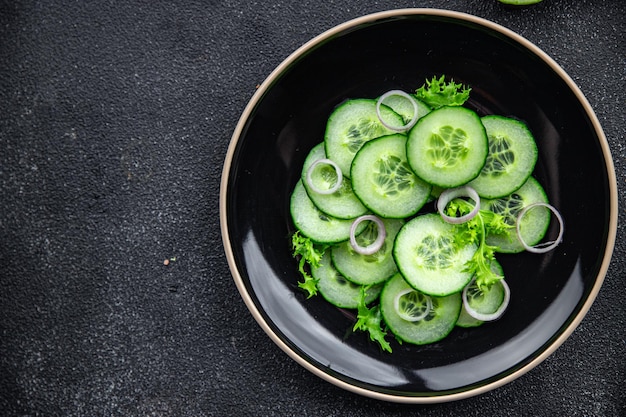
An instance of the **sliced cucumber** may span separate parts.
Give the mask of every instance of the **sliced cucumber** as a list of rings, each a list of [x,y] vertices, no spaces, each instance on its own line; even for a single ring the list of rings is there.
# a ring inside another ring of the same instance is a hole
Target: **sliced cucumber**
[[[515,119],[493,115],[482,117],[481,120],[486,130],[489,142],[489,151],[485,165],[478,176],[468,184],[482,197],[492,199],[509,195],[522,186],[532,173],[537,160],[538,152],[535,139],[525,123]]]
[[[415,322],[427,318],[432,310],[433,305],[431,296],[422,293],[410,287],[396,294],[394,302],[394,308],[399,317],[407,321]]]
[[[398,219],[381,219],[385,227],[386,235],[383,245],[380,250],[371,255],[362,255],[354,251],[348,241],[335,246],[331,249],[331,253],[333,264],[341,274],[351,281],[358,284],[367,285],[375,284],[385,281],[397,272],[397,268],[392,254],[393,244],[396,236],[405,221]],[[361,246],[366,247],[376,239],[378,231],[376,225],[369,221],[365,230],[357,236],[357,241]]]
[[[478,115],[473,110],[456,106],[454,107],[443,107],[432,111],[418,121],[414,128],[409,132],[407,146],[407,159],[412,169],[419,177],[432,184],[446,188],[452,188],[466,183],[477,177],[485,164],[488,151],[488,141],[485,129]]]
[[[490,286],[488,290],[482,291],[478,286],[475,280],[472,280],[467,287],[467,300],[470,307],[475,311],[482,314],[493,314],[501,305],[504,299],[504,288],[501,282],[497,281]],[[497,260],[493,259],[491,262],[490,269],[499,276],[504,277],[504,272],[502,266]]]
[[[414,113],[414,108],[410,101],[403,97],[398,95],[392,95],[384,99],[383,104],[389,107],[403,118],[403,125],[407,125],[416,117]],[[423,102],[418,99],[413,93],[411,96],[415,101],[418,110],[417,115],[417,119],[419,119],[427,114],[431,111],[431,108]]]
[[[510,253],[518,253],[524,251],[524,247],[517,237],[515,226],[518,215],[525,207],[538,202],[547,203],[548,199],[544,189],[536,179],[532,176],[527,179],[524,185],[510,195],[499,199],[487,199],[481,200],[481,209],[486,209],[498,214],[505,216],[505,221],[513,227],[507,232],[500,234],[489,234],[486,238],[487,244],[497,247],[497,252]],[[551,216],[550,210],[544,207],[538,207],[530,210],[523,217],[520,226],[521,236],[528,245],[533,246],[540,242],[547,232]]]
[[[463,305],[459,317],[457,320],[456,324],[458,327],[467,328],[477,327],[483,324],[484,322],[473,317],[468,314],[466,310]]]
[[[313,277],[318,280],[317,285],[319,291],[323,298],[337,307],[342,308],[356,309],[360,300],[362,286],[351,282],[344,278],[334,267],[331,260],[330,251],[327,250],[321,260],[319,266],[310,268]],[[377,299],[382,289],[382,285],[377,285],[367,289],[365,299],[366,305]]]
[[[412,296],[411,292],[416,292],[412,298],[421,303],[424,298],[424,294],[418,294],[403,278],[401,274],[396,274],[385,284],[380,297],[380,309],[386,325],[397,338],[405,342],[420,345],[436,342],[446,337],[452,330],[457,322],[462,306],[461,293],[456,293],[443,297],[429,297],[432,308],[428,314],[422,319],[417,321],[410,321],[403,318],[406,313],[398,314],[396,307],[396,297],[401,296]],[[401,304],[401,308],[407,308],[411,307],[410,303]]]
[[[306,179],[308,171],[315,162],[326,158],[324,147],[324,143],[322,142],[311,149],[304,163],[302,173],[302,181],[308,195],[315,205],[323,212],[331,216],[341,219],[353,219],[366,213],[368,210],[361,202],[353,192],[350,179],[344,176],[340,188],[335,192],[331,194],[322,194],[313,190]],[[310,176],[311,180],[315,184],[317,188],[325,189],[330,188],[336,183],[337,179],[335,170],[327,166],[320,165],[314,168]]]
[[[483,291],[476,285],[475,281],[471,281],[468,285],[467,294],[468,305],[475,311],[481,314],[494,314],[503,303],[505,291],[501,281],[497,281],[490,286],[488,290]]]
[[[378,117],[376,109],[376,100],[370,99],[352,99],[346,101],[335,109],[328,119],[324,140],[327,157],[339,165],[345,176],[349,176],[352,160],[359,149],[369,140],[394,133],[382,125]],[[381,116],[387,121],[399,126],[403,125],[402,117],[385,105],[380,105]]]
[[[305,236],[319,243],[336,243],[348,240],[350,236],[350,231],[353,221],[349,219],[338,219],[328,215],[319,210],[311,200],[306,192],[302,181],[298,181],[292,193],[290,203],[290,211],[295,227]],[[357,228],[357,234],[363,231],[367,224],[362,224]]]
[[[460,244],[456,242],[454,226],[444,221],[438,214],[431,213],[418,216],[406,223],[398,233],[394,244],[393,255],[399,270],[409,284],[414,288],[429,295],[444,296],[460,291],[471,281],[472,275],[465,270],[466,262],[470,260],[477,249],[476,244]]]
[[[374,139],[365,144],[357,153],[352,163],[351,172],[353,191],[368,209],[382,217],[391,218],[404,218],[414,215],[424,204],[430,195],[431,185],[416,176],[408,164],[406,157],[406,136],[399,134],[394,134]]]
[[[500,281],[495,283],[486,291],[481,291],[474,279],[467,285],[467,302],[472,309],[480,314],[493,314],[499,309],[503,302],[505,297],[505,292],[504,287]],[[466,328],[481,326],[485,322],[476,318],[469,314],[467,310],[464,301],[461,313],[457,322],[457,326]],[[501,265],[496,259],[491,260],[491,270],[504,278],[504,271]]]

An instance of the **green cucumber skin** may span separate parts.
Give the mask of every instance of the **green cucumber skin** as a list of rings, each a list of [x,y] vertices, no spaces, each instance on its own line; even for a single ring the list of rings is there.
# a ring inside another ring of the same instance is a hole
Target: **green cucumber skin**
[[[480,118],[486,130],[489,142],[489,150],[485,166],[479,175],[468,184],[483,198],[493,199],[509,195],[521,187],[532,174],[538,157],[538,149],[533,134],[525,123],[516,119],[495,115],[491,115]],[[494,157],[492,150],[500,157]]]
[[[485,164],[488,153],[488,138],[484,127],[477,113],[467,108],[456,106],[444,106],[429,113],[417,121],[416,125],[409,131],[407,143],[407,158],[410,166],[417,175],[432,185],[447,188],[453,188],[467,183],[479,175]],[[453,133],[452,138],[448,137],[451,129]]]
[[[397,274],[385,284],[380,297],[380,306],[382,315],[386,325],[395,336],[404,342],[419,345],[431,344],[440,341],[450,334],[457,322],[462,308],[462,301],[460,293],[455,293],[442,297],[432,297],[434,308],[427,318],[416,322],[410,322],[399,317],[395,311],[394,304],[395,295],[401,291],[412,288],[404,279],[401,274]]]
[[[485,323],[484,322],[473,317],[468,314],[464,307],[462,307],[459,317],[456,322],[456,326],[463,328],[469,328],[478,327]]]
[[[387,218],[406,218],[412,216],[420,210],[429,198],[432,187],[414,174],[408,164],[406,157],[406,136],[399,134],[395,134],[377,138],[365,143],[355,156],[351,166],[351,175],[353,187],[355,194],[368,209],[379,216]],[[387,174],[379,172],[386,169],[391,171]],[[378,178],[383,178],[386,182],[377,181]],[[401,186],[407,187],[401,190]],[[391,160],[396,167],[392,166]]]
[[[311,268],[312,277],[318,280],[318,290],[324,299],[333,305],[340,308],[353,309],[357,309],[360,299],[362,286],[353,283],[343,277],[334,267],[331,260],[330,251],[327,250],[321,260],[319,266]],[[365,301],[368,305],[377,298],[382,290],[382,285],[369,287]]]

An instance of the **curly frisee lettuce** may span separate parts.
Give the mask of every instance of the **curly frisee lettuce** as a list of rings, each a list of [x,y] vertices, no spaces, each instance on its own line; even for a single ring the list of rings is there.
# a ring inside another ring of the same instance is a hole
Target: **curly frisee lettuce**
[[[292,237],[292,248],[294,257],[299,257],[299,270],[303,278],[303,281],[298,282],[298,287],[307,292],[307,298],[310,298],[318,294],[317,279],[313,278],[307,268],[314,267],[318,267],[325,251],[328,246],[315,244],[312,240],[296,231]]]
[[[499,248],[487,244],[485,239],[488,233],[500,234],[513,228],[507,224],[503,216],[490,211],[481,209],[472,219],[464,223],[456,225],[458,231],[455,235],[456,243],[461,247],[469,242],[478,244],[478,248],[471,259],[466,263],[465,271],[472,273],[476,279],[476,284],[481,291],[486,291],[496,282],[504,277],[493,271],[492,263],[495,259],[495,253]],[[455,199],[450,202],[446,209],[446,213],[450,216],[455,216],[464,215],[472,211],[473,205],[467,201],[462,199]]]
[[[298,287],[305,291],[308,299],[318,294],[318,280],[313,277],[309,270],[320,266],[320,263],[328,246],[314,243],[311,239],[302,235],[297,230],[292,236],[292,242],[293,256],[299,259],[299,271],[304,280],[297,283]],[[369,309],[366,302],[367,294],[371,286],[363,286],[360,293],[357,314],[357,320],[352,331],[361,331],[369,333],[369,339],[378,343],[384,351],[391,352],[392,350],[389,342],[385,340],[386,333],[382,327],[383,320],[378,304]]]
[[[392,349],[390,343],[384,338],[387,334],[382,327],[383,320],[379,305],[368,308],[365,301],[368,289],[367,287],[362,287],[358,307],[357,320],[353,328],[353,332],[358,330],[368,332],[370,340],[377,342],[383,350],[391,353]]]
[[[434,77],[429,81],[428,79],[424,85],[416,90],[416,95],[418,99],[424,102],[432,108],[435,109],[445,106],[462,106],[467,100],[470,94],[471,88],[464,86],[459,83],[455,83],[452,79],[449,83],[445,81],[445,77],[443,74],[440,78]]]

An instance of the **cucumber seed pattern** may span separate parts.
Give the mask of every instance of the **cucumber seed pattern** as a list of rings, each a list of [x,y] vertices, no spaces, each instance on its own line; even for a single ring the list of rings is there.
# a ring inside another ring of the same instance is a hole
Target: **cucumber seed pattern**
[[[415,176],[412,171],[407,162],[402,160],[397,156],[388,154],[381,157],[376,162],[373,173],[373,181],[375,186],[387,197],[392,197],[398,195],[404,190],[411,188],[415,182]]]
[[[450,126],[444,126],[440,128],[438,133],[434,132],[430,137],[428,143],[427,155],[431,159],[434,166],[442,168],[452,167],[460,163],[463,157],[467,154],[469,150],[466,145],[467,137],[466,132],[461,129]]]
[[[517,217],[522,209],[524,208],[524,202],[520,195],[515,193],[507,197],[495,200],[490,204],[489,209],[495,213],[503,216],[506,223],[511,226],[515,226]]]
[[[491,176],[496,177],[506,173],[509,167],[513,165],[515,161],[515,154],[511,149],[511,145],[508,139],[503,136],[489,136],[489,150],[484,167],[480,174],[482,176]]]
[[[437,313],[436,312],[438,308],[440,303],[438,299],[435,297],[431,297],[431,306],[430,310],[426,316],[421,320],[413,322],[411,322],[412,325],[417,326],[422,325],[430,321],[436,317]]]
[[[319,181],[322,184],[315,184],[320,189],[330,189],[334,187],[338,180],[337,172],[333,166],[324,165],[319,167],[315,169],[318,171]],[[316,177],[312,176],[313,181],[318,182]],[[342,186],[339,190],[346,187],[343,183]]]
[[[418,263],[423,267],[430,270],[442,270],[451,267],[453,263],[452,259],[455,253],[453,246],[453,240],[447,236],[438,236],[428,235],[423,239],[421,243],[417,248],[416,254]]]
[[[401,310],[409,316],[415,318],[425,316],[431,309],[427,296],[417,291],[412,291],[399,296],[399,309]]]
[[[468,286],[467,295],[468,299],[477,300],[482,300],[485,296],[485,292],[481,290],[476,284]]]
[[[345,143],[350,151],[355,154],[361,148],[363,144],[371,139],[382,136],[385,132],[384,127],[376,120],[366,118],[362,118],[356,123],[350,126],[346,135]]]

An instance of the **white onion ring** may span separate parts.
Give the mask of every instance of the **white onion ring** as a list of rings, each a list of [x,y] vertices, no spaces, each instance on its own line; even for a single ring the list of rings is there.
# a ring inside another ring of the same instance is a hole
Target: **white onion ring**
[[[370,255],[375,253],[381,249],[386,237],[386,231],[382,220],[376,216],[372,215],[363,215],[354,220],[351,226],[350,233],[350,243],[352,248],[358,253],[362,255]],[[372,221],[378,226],[378,235],[376,240],[371,244],[366,247],[362,247],[357,243],[355,234],[358,226],[362,221]]]
[[[453,224],[460,224],[468,221],[478,214],[480,207],[480,198],[477,192],[471,187],[466,185],[458,187],[444,190],[439,197],[437,201],[437,209],[442,218],[447,222]],[[449,202],[458,197],[468,197],[472,199],[475,204],[473,209],[468,213],[459,217],[452,217],[445,214],[445,209]]]
[[[390,90],[378,98],[376,105],[376,111],[378,118],[383,126],[390,130],[398,132],[402,132],[407,131],[413,127],[417,121],[418,117],[418,105],[415,99],[411,96],[405,92],[401,90]],[[384,121],[380,111],[380,107],[384,100],[389,97],[395,95],[400,96],[406,98],[412,104],[414,111],[414,115],[408,124],[400,126],[393,126]]]
[[[340,189],[343,179],[341,168],[333,161],[329,159],[319,159],[312,163],[307,172],[306,177],[306,181],[311,190],[319,194],[323,194],[327,195],[332,194]],[[328,189],[320,189],[315,186],[312,179],[312,174],[314,169],[321,164],[326,164],[331,166],[334,168],[337,175],[337,181],[334,186]]]
[[[520,212],[517,218],[516,225],[516,230],[517,236],[520,242],[526,250],[532,253],[542,254],[550,251],[560,244],[563,238],[564,230],[564,226],[562,217],[556,208],[549,204],[541,202],[536,202],[525,207]],[[534,246],[529,245],[522,239],[520,226],[523,216],[531,209],[538,206],[547,207],[555,216],[559,223],[559,233],[556,240],[538,244]]]
[[[423,313],[419,316],[415,317],[416,316],[409,316],[400,311],[399,305],[400,299],[403,295],[407,294],[415,290],[409,288],[404,290],[397,294],[394,300],[394,308],[396,313],[403,319],[407,321],[415,322],[426,318],[432,309],[432,301],[431,297],[425,294],[421,294],[426,298],[427,303],[427,307]]]
[[[508,285],[504,279],[499,280],[503,286],[504,290],[504,298],[502,303],[494,313],[487,314],[478,312],[471,308],[468,301],[467,296],[467,291],[471,284],[466,285],[463,290],[462,295],[463,305],[467,313],[472,317],[478,320],[483,321],[492,321],[497,319],[501,317],[508,306],[510,299],[510,289]]]

